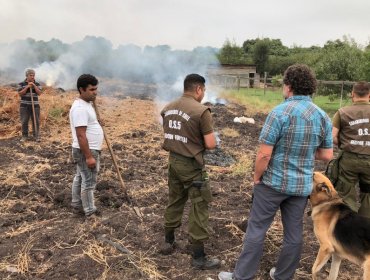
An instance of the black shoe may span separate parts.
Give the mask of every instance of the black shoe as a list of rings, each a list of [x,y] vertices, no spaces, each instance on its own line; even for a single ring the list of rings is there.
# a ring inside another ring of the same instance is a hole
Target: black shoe
[[[221,264],[221,262],[219,259],[215,258],[211,259],[205,256],[198,258],[193,258],[191,264],[194,268],[204,270],[212,269],[216,269],[220,268]]]

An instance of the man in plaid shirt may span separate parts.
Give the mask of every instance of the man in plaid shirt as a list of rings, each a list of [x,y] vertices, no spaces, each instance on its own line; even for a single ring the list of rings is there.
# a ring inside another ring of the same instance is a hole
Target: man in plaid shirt
[[[303,216],[308,197],[312,190],[314,162],[315,159],[329,161],[333,156],[332,124],[325,112],[312,103],[311,96],[316,88],[316,80],[310,69],[305,65],[296,64],[289,67],[284,74],[283,87],[284,102],[273,109],[267,118],[259,138],[260,145],[256,158],[254,177],[254,198],[244,242],[244,247],[235,267],[234,273],[222,272],[218,275],[220,280],[233,279],[253,279],[258,269],[263,250],[265,235],[271,224],[278,209],[280,208],[284,230],[283,245],[275,268],[271,268],[270,275],[272,279],[292,279],[299,263],[303,238]]]

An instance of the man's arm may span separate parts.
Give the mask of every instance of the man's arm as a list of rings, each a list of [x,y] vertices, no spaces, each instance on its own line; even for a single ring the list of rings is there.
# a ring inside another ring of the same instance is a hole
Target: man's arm
[[[216,139],[214,133],[215,132],[212,132],[208,134],[203,136],[204,138],[205,145],[206,149],[212,149],[216,148]]]
[[[330,161],[333,157],[333,148],[325,149],[321,148],[317,149],[317,150],[315,154],[315,159],[317,160]]]
[[[263,173],[266,169],[271,158],[272,153],[273,149],[273,146],[265,144],[260,144],[259,150],[258,150],[255,163],[254,179],[253,177],[254,184],[258,184],[261,180]]]
[[[37,95],[40,95],[41,94],[41,90],[40,89],[35,83],[31,82],[28,84],[31,85],[32,90],[35,92],[36,92]]]
[[[24,86],[21,90],[18,90],[18,94],[21,96],[25,94],[26,94],[27,91],[29,87],[29,85]]]
[[[95,168],[96,164],[96,160],[95,159],[92,155],[91,150],[90,152],[88,141],[86,135],[86,131],[87,127],[86,126],[82,126],[80,127],[76,127],[76,133],[79,145],[82,152],[86,159],[87,166],[92,169]]]
[[[339,141],[338,139],[339,133],[339,129],[335,127],[333,127],[332,131],[333,143],[336,145],[338,145]]]
[[[35,92],[38,95],[42,94],[40,89],[35,83],[31,82],[30,82],[25,86],[17,93],[21,96],[25,94],[26,94],[27,91],[30,87],[34,93]]]

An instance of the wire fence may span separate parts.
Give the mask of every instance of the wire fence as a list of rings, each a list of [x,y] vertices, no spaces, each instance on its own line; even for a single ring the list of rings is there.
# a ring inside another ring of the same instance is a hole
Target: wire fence
[[[227,89],[239,90],[244,88],[248,89],[252,88],[259,89],[263,90],[263,94],[265,95],[267,91],[279,91],[281,92],[283,84],[281,78],[267,77],[266,75],[263,77],[252,78],[244,76],[230,75],[215,75],[210,78],[211,84]],[[336,81],[318,80],[317,89],[312,98],[319,96],[325,96],[331,101],[339,100],[339,108],[343,106],[348,104],[348,100],[350,99],[350,94],[353,86],[355,82],[349,81]]]

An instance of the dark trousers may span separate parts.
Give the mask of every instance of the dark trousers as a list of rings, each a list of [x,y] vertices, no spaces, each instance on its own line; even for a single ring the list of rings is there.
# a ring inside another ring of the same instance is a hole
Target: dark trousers
[[[284,232],[283,243],[276,266],[276,271],[274,275],[276,280],[285,280],[293,278],[295,270],[299,263],[303,238],[302,232],[303,230],[303,216],[307,201],[307,197],[292,196],[277,192],[270,187],[263,184],[259,184],[254,187],[254,198],[244,242],[244,246],[235,268],[234,273],[234,279],[241,280],[253,279],[259,267],[260,260],[263,252],[263,245],[266,233],[270,226],[278,209],[280,208]]]
[[[20,115],[22,130],[22,136],[24,137],[28,137],[29,129],[29,121],[31,118],[32,122],[32,127],[33,135],[35,138],[39,136],[39,127],[40,111],[40,107],[35,107],[36,126],[36,130],[35,127],[35,122],[33,118],[32,106],[27,106],[25,107],[20,107]]]
[[[184,210],[184,206],[189,198],[191,202],[191,207],[189,215],[188,231],[192,241],[202,241],[209,238],[208,226],[209,220],[208,204],[212,198],[208,179],[208,175],[203,166],[202,166],[193,158],[188,158],[171,153],[169,159],[169,172],[168,176],[169,198],[168,204],[164,214],[166,231],[180,227]],[[203,186],[200,188],[193,186],[193,181],[198,181],[203,182]]]
[[[347,152],[344,152],[339,162],[339,173],[338,180],[335,187],[338,193],[349,207],[360,215],[365,217],[370,218],[370,155],[364,155]],[[358,192],[356,186],[359,183],[359,204],[358,201]]]

